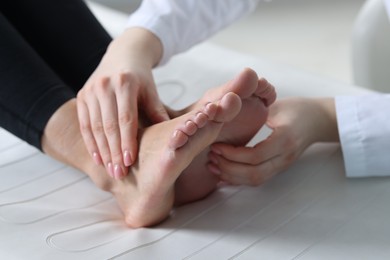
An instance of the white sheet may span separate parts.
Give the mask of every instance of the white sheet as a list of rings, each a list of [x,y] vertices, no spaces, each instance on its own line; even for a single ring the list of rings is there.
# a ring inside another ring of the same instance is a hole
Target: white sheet
[[[388,201],[390,194],[390,178],[349,180],[345,178],[340,147],[335,144],[321,144],[311,147],[294,166],[261,187],[225,187],[204,200],[179,208],[167,221],[156,227],[134,230],[125,227],[121,213],[111,195],[97,189],[85,175],[51,159],[0,129],[0,259],[228,259],[388,259],[390,255],[390,226],[387,222],[390,217],[390,207]],[[181,56],[174,59],[165,67],[154,71],[162,98],[173,107],[179,108],[200,97],[205,89],[222,83],[230,79],[245,66],[254,68],[277,86],[279,97],[294,95],[309,96],[362,93],[367,90],[343,84],[333,80],[222,49],[206,43]],[[259,140],[267,134],[265,130],[254,139]]]

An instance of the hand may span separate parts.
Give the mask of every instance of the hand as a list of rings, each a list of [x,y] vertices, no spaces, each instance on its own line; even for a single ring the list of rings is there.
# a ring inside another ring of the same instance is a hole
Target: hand
[[[128,168],[135,162],[137,155],[138,107],[142,108],[148,120],[154,123],[169,119],[166,111],[158,95],[151,71],[160,58],[162,50],[161,43],[152,33],[140,28],[131,28],[111,43],[100,64],[77,95],[78,116],[83,139],[89,152],[97,164],[104,164],[110,176],[117,179],[122,178],[128,174]]]
[[[212,145],[212,151],[209,155],[212,163],[209,164],[209,169],[216,174],[219,175],[221,180],[232,184],[259,185],[263,183],[278,173],[286,169],[297,160],[307,147],[316,142],[326,142],[339,141],[335,108],[334,99],[330,98],[317,99],[299,98],[290,98],[276,101],[270,108],[267,124],[273,131],[268,138],[252,147],[236,147],[229,145],[220,143]]]

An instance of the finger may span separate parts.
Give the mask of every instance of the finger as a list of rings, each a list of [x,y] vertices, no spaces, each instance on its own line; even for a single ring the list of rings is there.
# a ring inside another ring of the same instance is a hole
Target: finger
[[[121,144],[120,144],[123,154],[123,162],[126,167],[130,166],[136,161],[138,147],[137,143],[138,123],[138,87],[127,83],[126,84],[122,83],[123,87],[118,90],[117,96],[118,116],[120,131]],[[128,173],[126,171],[125,175]]]
[[[221,157],[217,159],[218,163],[216,165],[215,162],[217,160],[213,160],[212,159],[213,163],[208,165],[209,169],[218,176],[220,180],[236,185],[244,185],[257,186],[261,184],[265,181],[264,176],[265,175],[259,174],[258,167],[257,165],[251,165],[238,163],[230,161]],[[218,172],[214,171],[218,168]]]
[[[85,103],[78,98],[77,101],[77,109],[80,128],[80,131],[82,135],[85,144],[88,151],[97,165],[101,165],[102,163],[102,159],[100,155],[99,150],[92,132],[89,114],[88,108]]]
[[[111,153],[109,149],[108,141],[107,141],[104,129],[100,108],[98,101],[94,98],[88,98],[88,105],[90,113],[90,122],[92,130],[93,135],[97,145],[99,153],[106,168],[111,177],[114,177],[113,167],[111,159]]]
[[[103,125],[104,132],[107,142],[110,153],[110,160],[112,164],[114,176],[115,179],[119,179],[124,176],[125,168],[122,157],[123,158],[121,146],[121,137],[118,120],[118,110],[117,106],[116,95],[111,91],[111,88],[107,88],[107,91],[103,91],[98,93],[98,97],[100,102],[101,108],[101,113]]]
[[[275,130],[268,138],[255,145],[254,147],[243,147],[245,146],[236,147],[228,144],[220,143],[213,144],[211,147],[211,151],[231,161],[253,165],[257,165],[264,161],[268,160],[283,153],[283,144],[282,137],[279,137]]]
[[[221,157],[212,160],[214,165],[212,166],[218,168],[219,172],[218,176],[221,180],[237,185],[244,185],[257,186],[262,184],[267,181],[280,172],[286,167],[285,162],[282,156],[277,156],[261,164],[257,165],[251,165],[233,162]]]

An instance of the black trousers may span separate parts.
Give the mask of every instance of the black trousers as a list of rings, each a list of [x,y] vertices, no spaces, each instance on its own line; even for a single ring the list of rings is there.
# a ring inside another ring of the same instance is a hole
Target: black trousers
[[[82,0],[0,0],[0,126],[41,150],[41,138],[45,127],[52,114],[63,104],[74,97],[97,66],[112,39],[96,19]]]

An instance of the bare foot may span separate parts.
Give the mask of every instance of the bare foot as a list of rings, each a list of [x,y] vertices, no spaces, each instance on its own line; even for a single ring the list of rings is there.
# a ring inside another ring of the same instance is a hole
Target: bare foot
[[[158,223],[167,217],[172,207],[174,200],[174,183],[183,171],[199,153],[216,140],[224,124],[234,118],[241,109],[241,100],[239,96],[231,92],[226,94],[219,100],[199,106],[187,113],[174,119],[150,126],[140,132],[138,161],[131,169],[127,177],[121,181],[117,181],[111,190],[125,214],[127,224],[132,227],[148,226]]]
[[[111,192],[116,198],[125,215],[125,222],[132,227],[149,226],[158,223],[167,217],[172,207],[174,199],[174,184],[177,178],[193,159],[197,155],[208,146],[215,141],[224,124],[234,118],[241,109],[241,100],[239,96],[233,93],[226,93],[220,99],[197,108],[172,120],[160,123],[146,128],[139,133],[139,151],[138,160],[127,177],[122,180],[116,180],[111,178],[105,173],[106,169],[93,163],[82,140],[77,119],[77,110],[75,100],[71,100],[58,109],[49,121],[42,139],[42,147],[47,154],[84,172],[101,188]]]
[[[232,81],[219,88],[212,89],[206,93],[202,99],[182,111],[175,112],[171,111],[172,116],[179,115],[220,97],[224,93],[231,91],[239,95],[242,100],[242,108],[240,112],[232,121],[225,123],[220,133],[214,142],[221,142],[241,146],[246,145],[265,123],[268,113],[268,106],[275,101],[276,95],[274,87],[263,78],[259,80],[255,72],[249,69],[246,69],[241,73]],[[207,146],[193,161],[184,171],[178,179],[175,185],[175,204],[178,205],[198,200],[203,198],[212,192],[217,188],[220,179],[208,169],[207,163],[212,157],[208,159],[209,149]]]
[[[246,72],[236,80],[210,91],[198,102],[180,113],[175,119],[146,128],[139,134],[140,140],[139,158],[131,173],[123,180],[115,180],[107,176],[105,167],[96,165],[89,156],[80,133],[78,124],[76,103],[74,99],[64,104],[52,117],[47,124],[42,140],[42,147],[47,154],[84,172],[101,188],[113,193],[124,213],[127,224],[133,227],[147,226],[158,223],[168,216],[174,200],[174,183],[182,172],[186,168],[184,182],[187,177],[197,176],[191,167],[203,166],[207,160],[207,153],[205,149],[212,143],[219,140],[226,141],[226,137],[221,132],[229,122],[245,109],[241,109],[242,100],[250,99],[258,103],[257,98],[250,98],[258,89],[257,84],[241,85],[249,82],[245,78],[251,73]],[[199,195],[197,187],[188,190],[187,194]],[[237,142],[247,138],[237,135]],[[214,189],[215,179],[211,179],[213,185],[209,185]],[[257,77],[248,77],[257,82]],[[201,160],[202,165],[196,161]],[[201,156],[195,157],[201,152]],[[207,194],[211,190],[206,189]],[[234,123],[231,128],[235,129]],[[196,157],[195,162],[191,161]],[[206,176],[213,176],[211,173]]]

